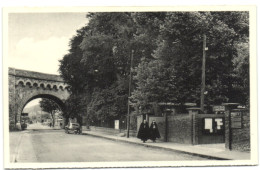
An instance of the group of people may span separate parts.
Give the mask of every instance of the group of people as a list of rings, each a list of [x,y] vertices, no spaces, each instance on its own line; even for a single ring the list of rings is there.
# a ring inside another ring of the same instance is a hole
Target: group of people
[[[148,140],[150,139],[151,140],[154,142],[156,141],[156,138],[160,138],[160,134],[158,128],[158,127],[155,121],[153,120],[150,126],[150,128],[148,123],[145,119],[140,125],[140,127],[138,133],[137,138],[141,139],[144,143]]]

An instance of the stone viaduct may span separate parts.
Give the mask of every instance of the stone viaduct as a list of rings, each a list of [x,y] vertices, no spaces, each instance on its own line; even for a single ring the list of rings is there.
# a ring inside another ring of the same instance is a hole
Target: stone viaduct
[[[39,98],[47,98],[52,100],[56,102],[64,112],[64,102],[70,95],[67,89],[67,85],[66,85],[61,77],[57,75],[47,74],[42,73],[23,70],[13,68],[9,68],[8,84],[9,86],[9,129],[11,130],[20,129],[21,127],[20,122],[21,118],[21,114],[23,110],[27,103],[28,103],[34,99]]]

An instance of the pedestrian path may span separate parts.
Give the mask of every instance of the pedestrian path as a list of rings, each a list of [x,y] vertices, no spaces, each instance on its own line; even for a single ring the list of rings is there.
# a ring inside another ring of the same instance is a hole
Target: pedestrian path
[[[246,152],[232,151],[225,149],[225,144],[217,144],[197,145],[177,144],[178,143],[164,142],[159,141],[155,143],[151,142],[153,141],[148,141],[144,143],[140,140],[134,137],[122,137],[113,135],[109,135],[101,132],[91,131],[84,131],[82,132],[85,136],[86,135],[94,136],[116,141],[124,142],[133,144],[142,145],[146,147],[150,147],[160,149],[177,152],[190,154],[193,155],[199,156],[211,159],[226,160],[249,160],[250,158],[250,153]]]

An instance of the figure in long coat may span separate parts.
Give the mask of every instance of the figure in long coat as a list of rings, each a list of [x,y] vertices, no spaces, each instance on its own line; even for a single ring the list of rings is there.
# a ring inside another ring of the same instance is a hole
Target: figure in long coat
[[[156,140],[156,138],[160,138],[161,137],[158,129],[157,123],[153,120],[153,121],[150,126],[150,138],[154,143]]]
[[[140,127],[138,133],[137,138],[141,139],[144,143],[150,138],[150,131],[148,122],[145,120],[140,124]]]

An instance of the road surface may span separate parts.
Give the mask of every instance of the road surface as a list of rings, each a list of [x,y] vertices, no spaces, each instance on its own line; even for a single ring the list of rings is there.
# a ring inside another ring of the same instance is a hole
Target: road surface
[[[15,132],[16,134],[20,133],[19,141],[17,141],[18,145],[16,149],[12,148],[11,147],[11,151],[14,150],[14,162],[46,162],[44,163],[53,162],[77,162],[120,161],[167,161],[190,160],[206,160],[206,158],[203,158],[186,154],[172,152],[153,148],[149,148],[142,146],[103,139],[104,138],[93,137],[86,135],[65,134],[63,130],[54,130],[50,128],[44,127],[40,125],[35,126],[33,125],[34,128],[36,127],[39,129],[34,129],[33,130],[32,126],[25,131],[19,132]],[[14,141],[10,141],[10,143],[14,143]]]

